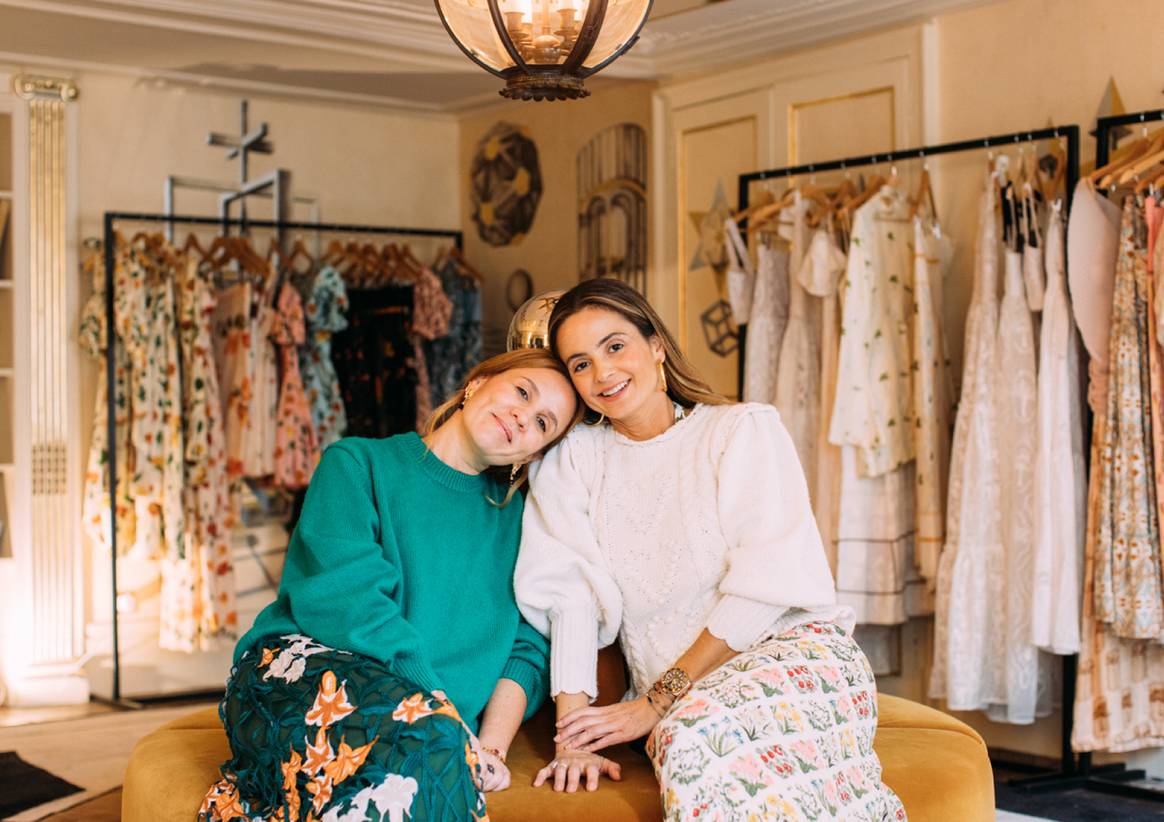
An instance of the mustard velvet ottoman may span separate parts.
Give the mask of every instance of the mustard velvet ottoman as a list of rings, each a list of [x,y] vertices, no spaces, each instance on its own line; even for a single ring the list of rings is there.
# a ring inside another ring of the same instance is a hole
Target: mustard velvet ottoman
[[[984,742],[973,729],[956,719],[931,708],[903,699],[881,694],[875,748],[883,764],[885,781],[901,797],[911,822],[993,822],[995,815],[992,771]],[[522,727],[508,755],[513,785],[506,791],[488,795],[488,810],[492,822],[580,820],[608,822],[662,819],[657,787],[648,759],[620,745],[606,753],[622,765],[622,782],[604,781],[596,793],[556,794],[549,787],[531,788],[533,776],[552,754],[553,706],[548,706]],[[230,757],[228,742],[215,708],[208,708],[171,722],[140,740],[133,752],[124,778],[122,822],[160,822],[193,820],[209,786],[219,778],[219,765]]]

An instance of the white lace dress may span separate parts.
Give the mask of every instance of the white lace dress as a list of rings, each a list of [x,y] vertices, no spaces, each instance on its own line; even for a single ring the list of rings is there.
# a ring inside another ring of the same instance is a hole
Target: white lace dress
[[[1086,514],[1086,468],[1083,455],[1083,415],[1077,333],[1065,288],[1063,229],[1059,208],[1052,208],[1045,243],[1046,288],[1044,296],[1038,380],[1038,454],[1035,472],[1035,540],[1032,600],[1032,641],[1039,647],[1059,655],[1080,652],[1080,606]]]
[[[988,174],[980,201],[972,300],[967,316],[962,387],[951,454],[946,541],[939,563],[936,606],[934,662],[931,674],[930,697],[945,699],[952,710],[978,710],[1001,700],[1003,667],[998,649],[1005,645],[1005,615],[1005,574],[995,402],[999,305],[998,294],[998,230],[994,181]]]
[[[998,459],[1000,469],[1000,495],[1003,515],[1002,530],[1005,558],[1006,600],[993,606],[1005,612],[1005,641],[993,651],[1003,650],[1005,673],[1001,702],[988,707],[987,714],[994,721],[1028,724],[1050,711],[1049,670],[1045,668],[1051,659],[1039,653],[1031,637],[1031,616],[1035,523],[1035,498],[1034,473],[1038,449],[1036,360],[1033,325],[1024,284],[1024,255],[1019,251],[1006,250],[1004,292],[999,314],[995,392]]]
[[[783,247],[760,244],[757,249],[758,264],[747,333],[743,399],[749,402],[775,403],[777,372],[780,350],[789,316],[788,276],[789,253]]]

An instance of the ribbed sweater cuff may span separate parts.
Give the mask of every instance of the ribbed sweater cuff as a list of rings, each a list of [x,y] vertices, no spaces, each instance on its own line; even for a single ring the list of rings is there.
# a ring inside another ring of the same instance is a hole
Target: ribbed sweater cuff
[[[764,632],[771,628],[786,608],[735,595],[723,594],[708,619],[707,629],[710,633],[727,643],[735,651],[742,652],[763,636]]]
[[[560,693],[586,693],[592,702],[597,696],[598,617],[593,603],[588,605],[558,612],[551,615],[551,696],[555,697]]]
[[[535,666],[526,660],[518,658],[510,658],[502,669],[501,677],[516,682],[525,692],[527,699],[527,705],[532,705],[543,698],[542,672]]]
[[[413,657],[398,657],[393,661],[392,670],[399,676],[409,683],[417,686],[428,692],[443,689],[436,674],[426,660]]]

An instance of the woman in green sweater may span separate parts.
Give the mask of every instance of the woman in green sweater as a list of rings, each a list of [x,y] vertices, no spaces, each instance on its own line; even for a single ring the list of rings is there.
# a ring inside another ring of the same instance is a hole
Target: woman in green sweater
[[[466,820],[485,817],[484,792],[508,786],[505,753],[521,721],[536,710],[547,693],[548,645],[520,616],[513,597],[512,578],[520,534],[525,466],[563,438],[582,411],[563,365],[545,350],[519,350],[488,359],[470,372],[463,390],[435,411],[423,438],[413,433],[378,439],[347,438],[328,448],[314,474],[288,552],[278,595],[237,645],[234,666],[220,710],[233,753],[202,805],[199,819],[346,822],[353,820]]]

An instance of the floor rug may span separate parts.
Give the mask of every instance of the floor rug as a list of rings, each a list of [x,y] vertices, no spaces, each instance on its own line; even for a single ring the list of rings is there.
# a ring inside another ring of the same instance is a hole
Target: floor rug
[[[169,721],[189,714],[205,706],[198,704],[101,714],[79,719],[0,728],[0,750],[13,750],[25,761],[77,786],[82,790],[9,816],[1,813],[0,818],[11,819],[15,822],[33,822],[121,786],[132,749],[139,739]]]
[[[7,819],[22,811],[80,792],[82,788],[56,776],[48,771],[25,762],[15,751],[0,752],[0,819]]]

